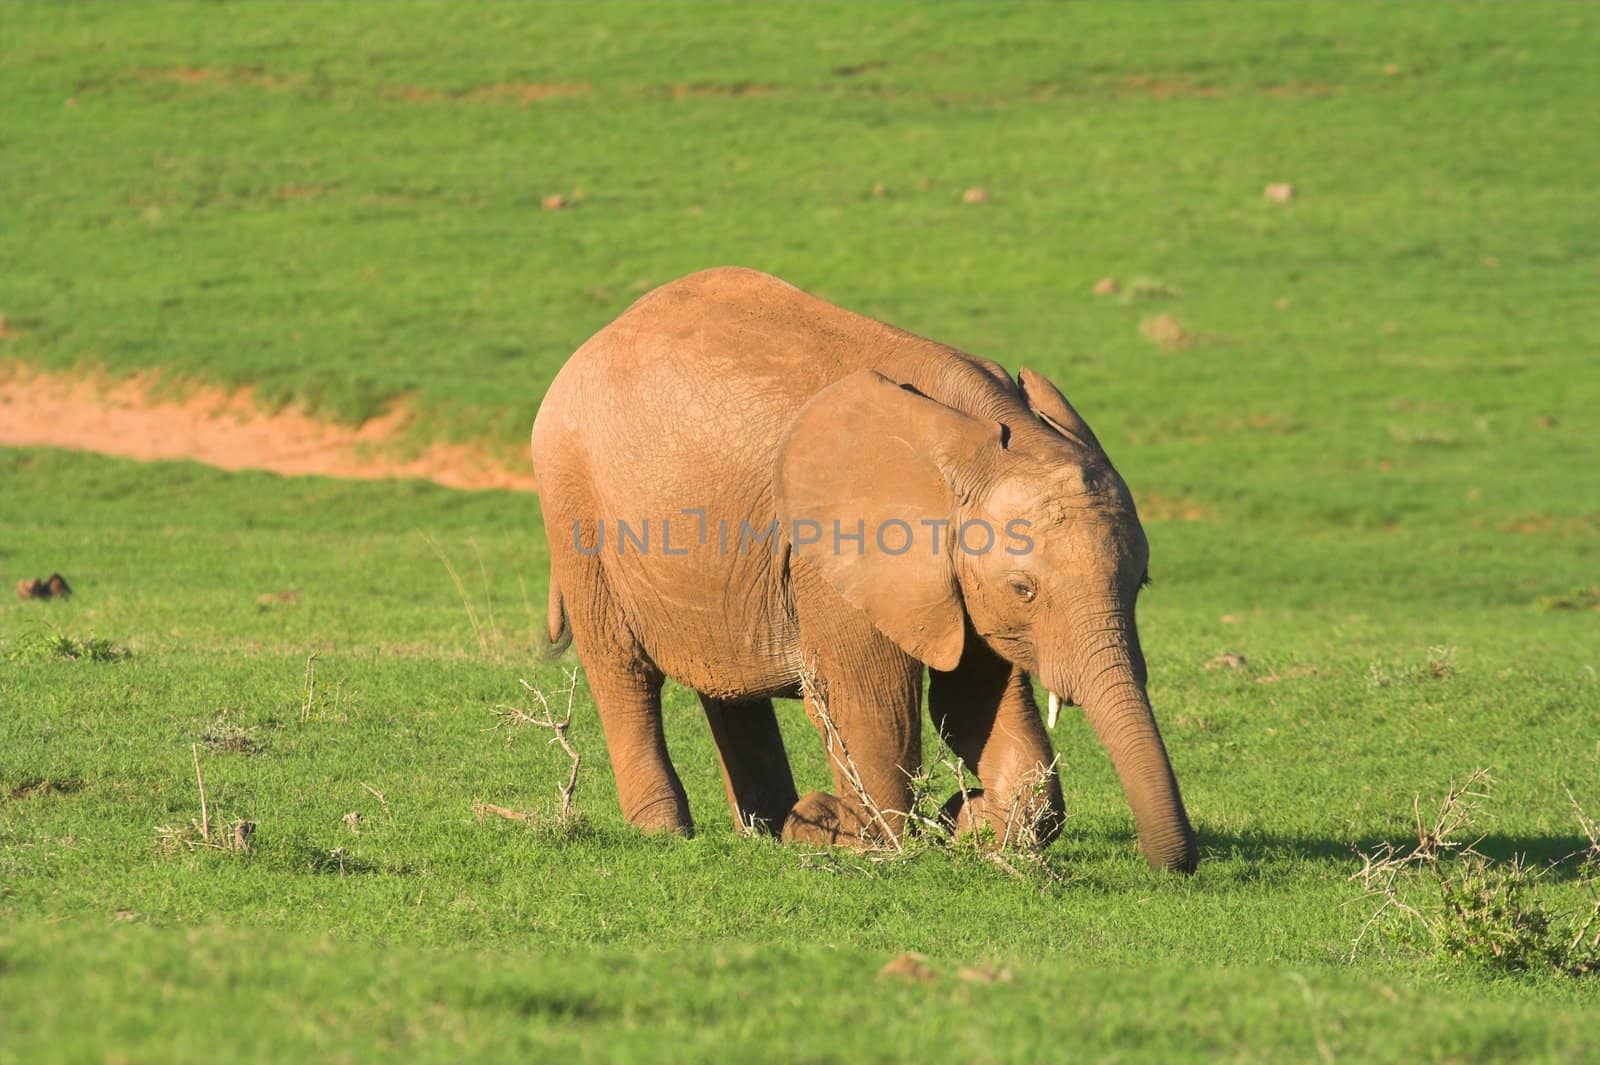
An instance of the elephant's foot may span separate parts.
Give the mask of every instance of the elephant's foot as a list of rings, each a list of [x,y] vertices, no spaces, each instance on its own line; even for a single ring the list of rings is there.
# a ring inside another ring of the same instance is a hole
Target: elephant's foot
[[[693,824],[685,798],[677,794],[666,794],[623,810],[625,820],[637,829],[649,833],[672,833],[688,838],[693,836]]]
[[[893,841],[886,838],[890,833],[899,833],[901,818],[898,814],[884,816],[881,820],[854,804],[848,803],[829,793],[812,792],[800,798],[784,822],[781,834],[783,840],[864,849]]]
[[[1011,796],[1009,802],[1001,801],[999,797],[982,789],[971,789],[951,796],[941,810],[940,819],[957,838],[971,834],[986,836],[999,846],[1032,849],[1042,848],[1054,840],[1061,830],[1065,812],[1053,794],[1032,792]]]

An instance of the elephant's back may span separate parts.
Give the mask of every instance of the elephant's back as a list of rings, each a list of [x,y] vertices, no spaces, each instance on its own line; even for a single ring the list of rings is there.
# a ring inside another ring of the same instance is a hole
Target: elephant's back
[[[622,453],[656,474],[674,461],[702,466],[714,456],[724,476],[734,468],[764,477],[778,440],[804,402],[829,384],[879,360],[889,346],[915,338],[876,321],[839,308],[770,275],[744,268],[724,267],[699,272],[661,286],[641,298],[576,351],[552,384],[540,411],[535,437],[560,435],[562,449],[578,448],[603,463]]]

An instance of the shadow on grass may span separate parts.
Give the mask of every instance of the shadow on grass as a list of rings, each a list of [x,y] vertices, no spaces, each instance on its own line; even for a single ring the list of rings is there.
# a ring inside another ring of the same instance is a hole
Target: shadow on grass
[[[393,872],[405,870],[385,870],[373,863],[350,854],[342,847],[328,848],[320,847],[305,839],[290,840],[289,847],[291,866],[295,871],[321,875],[341,876],[364,875],[388,871]]]
[[[1220,832],[1198,829],[1202,861],[1239,859],[1255,862],[1330,862],[1353,869],[1359,865],[1361,853],[1373,853],[1386,841],[1376,836],[1351,841],[1315,836],[1288,836],[1265,832]],[[1478,839],[1473,848],[1496,862],[1520,857],[1528,866],[1545,871],[1546,876],[1557,881],[1575,880],[1579,874],[1578,856],[1589,846],[1588,841],[1578,833],[1488,833]],[[1416,841],[1399,834],[1388,841],[1403,847]],[[1118,838],[1134,839],[1131,833]]]
[[[522,1018],[538,1017],[570,1021],[587,1021],[608,1019],[618,1014],[616,1006],[601,1002],[597,997],[573,992],[496,984],[491,986],[470,988],[456,996],[459,1004],[463,1007],[497,1013],[509,1013]]]

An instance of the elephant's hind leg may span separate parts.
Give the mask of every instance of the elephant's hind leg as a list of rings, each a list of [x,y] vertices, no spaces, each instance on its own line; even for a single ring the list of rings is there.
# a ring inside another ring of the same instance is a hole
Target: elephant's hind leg
[[[685,791],[668,755],[662,724],[660,694],[663,678],[653,668],[638,662],[619,668],[615,661],[592,662],[584,655],[585,671],[602,723],[623,817],[632,825],[648,831],[670,831],[685,835],[692,834],[692,823]]]
[[[778,834],[797,800],[796,789],[771,699],[726,700],[700,695],[720,756],[729,804],[738,826]]]
[[[569,556],[555,559],[574,639],[603,728],[622,814],[629,823],[644,830],[692,834],[692,823],[685,791],[668,755],[663,728],[660,693],[664,677],[624,622],[595,559]]]

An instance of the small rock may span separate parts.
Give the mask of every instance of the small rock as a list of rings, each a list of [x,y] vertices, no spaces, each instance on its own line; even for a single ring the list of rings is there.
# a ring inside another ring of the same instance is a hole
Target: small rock
[[[1230,652],[1221,654],[1204,664],[1203,670],[1212,671],[1225,668],[1231,670],[1242,670],[1247,664],[1246,658],[1241,654]]]
[[[874,198],[884,198],[887,194],[886,186],[882,183],[875,183],[872,189],[871,193]]]
[[[929,959],[924,955],[917,952],[906,952],[887,963],[878,973],[879,979],[897,979],[917,983],[927,983],[937,981],[938,973],[929,963]]]
[[[967,204],[981,204],[989,202],[990,198],[990,193],[985,189],[981,187],[972,187],[965,190],[962,195],[962,201]]]
[[[1285,203],[1294,199],[1297,193],[1295,186],[1287,183],[1272,183],[1265,186],[1264,195],[1267,200],[1278,203]]]
[[[343,816],[342,821],[352,834],[360,834],[360,825],[363,819],[362,814],[358,811],[350,811]]]
[[[541,202],[543,209],[551,211],[563,210],[572,206],[571,201],[566,197],[560,194],[552,194],[543,198]]]
[[[1098,295],[1112,295],[1117,293],[1120,289],[1120,285],[1114,277],[1105,277],[1096,282],[1092,289],[1093,294]]]

